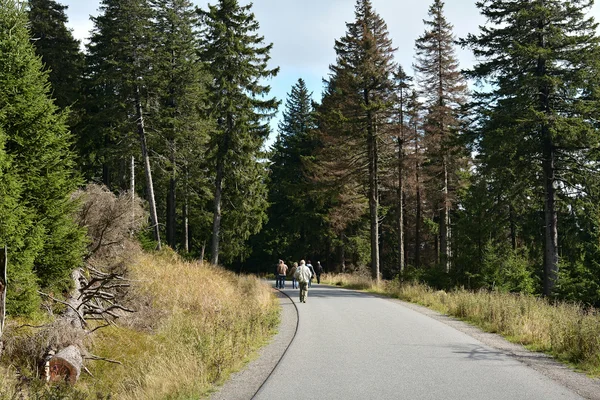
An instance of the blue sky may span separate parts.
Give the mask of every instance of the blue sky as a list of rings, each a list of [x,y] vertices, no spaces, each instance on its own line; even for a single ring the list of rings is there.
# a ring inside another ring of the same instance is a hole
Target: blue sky
[[[353,21],[354,15],[355,0],[254,0],[252,10],[260,24],[260,32],[265,38],[265,43],[273,43],[271,67],[280,66],[280,74],[271,81],[272,94],[282,101],[282,109],[287,95],[298,78],[303,78],[316,100],[320,100],[322,89],[322,78],[328,75],[328,66],[335,61],[334,40],[344,35],[346,30],[345,23]],[[427,11],[432,1],[412,0],[372,0],[372,4],[380,16],[386,21],[394,46],[398,48],[396,59],[408,73],[412,73],[415,39],[423,33],[424,29],[423,19],[428,19]],[[478,26],[486,22],[475,7],[475,0],[445,0],[445,14],[448,21],[454,25],[454,31],[457,37],[463,37],[470,33],[478,33]],[[89,19],[90,15],[97,16],[100,0],[57,0],[68,7],[69,26],[75,37],[85,42],[93,25]],[[475,61],[470,51],[457,49],[457,55],[463,68],[469,68]],[[593,6],[592,13],[598,21],[600,15],[600,3]],[[208,1],[193,0],[196,5],[206,8]],[[281,108],[278,116],[271,124],[274,130],[278,119],[281,114]],[[249,4],[247,0],[240,0],[240,4]],[[272,132],[271,141],[276,135]]]

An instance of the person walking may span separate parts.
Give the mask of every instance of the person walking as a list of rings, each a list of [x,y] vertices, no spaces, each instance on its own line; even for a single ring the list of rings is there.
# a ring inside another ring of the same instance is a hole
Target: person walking
[[[288,266],[282,261],[284,260],[279,260],[277,268],[277,277],[276,288],[283,289],[285,288],[285,279],[287,274],[288,268]]]
[[[292,288],[294,289],[298,289],[298,282],[295,276],[295,273],[298,267],[298,263],[296,262],[294,262],[291,270],[290,273],[292,277]]]
[[[308,292],[308,285],[311,278],[311,272],[309,268],[305,265],[305,261],[301,259],[299,266],[298,266],[294,275],[297,280],[298,280],[299,284],[300,293],[299,294],[300,302],[306,303],[306,299]]]
[[[306,265],[309,269],[311,272],[311,277],[309,281],[309,287],[313,286],[312,285],[312,279],[314,278],[315,274],[315,270],[313,266],[312,265],[310,260],[309,259]]]
[[[316,275],[318,285],[319,283],[320,285],[320,279],[321,275],[323,272],[323,268],[320,263],[320,261],[317,261],[317,265],[314,267]]]

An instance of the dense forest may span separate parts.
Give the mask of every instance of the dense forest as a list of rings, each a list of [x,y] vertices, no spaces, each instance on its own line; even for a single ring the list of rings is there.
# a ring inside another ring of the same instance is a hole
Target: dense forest
[[[270,96],[269,80],[280,71],[269,64],[272,45],[264,41],[251,5],[241,6],[237,0],[220,0],[202,10],[188,0],[103,0],[88,44],[83,51],[67,27],[66,7],[53,0],[0,0],[0,246],[6,244],[10,255],[7,311],[24,315],[40,307],[39,289],[61,292],[69,288],[71,271],[81,265],[87,254],[85,232],[72,218],[79,205],[71,194],[89,182],[100,183],[116,194],[133,190],[144,199],[150,220],[139,239],[148,250],[169,246],[185,257],[201,259],[241,272],[271,273],[277,260],[319,259],[327,271],[369,274],[376,279],[420,280],[439,288],[465,287],[540,294],[599,305],[600,301],[600,123],[600,48],[596,23],[588,14],[592,0],[490,1],[476,3],[487,22],[479,31],[458,39],[445,16],[443,1],[433,0],[415,45],[414,65],[399,65],[386,23],[369,0],[356,0],[354,17],[343,36],[332,41],[336,57],[323,81],[321,101],[316,102],[301,76],[283,101]],[[472,51],[478,61],[471,70],[462,70],[455,53],[459,45]],[[280,108],[282,113],[272,148],[265,146],[271,132],[269,122]]]

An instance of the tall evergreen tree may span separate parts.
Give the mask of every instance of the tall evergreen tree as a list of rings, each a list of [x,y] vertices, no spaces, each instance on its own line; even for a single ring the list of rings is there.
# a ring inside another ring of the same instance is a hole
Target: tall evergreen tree
[[[133,154],[134,131],[141,148],[141,159],[146,179],[146,192],[150,210],[150,216],[154,238],[160,249],[161,243],[148,144],[147,109],[149,94],[149,79],[153,49],[151,22],[153,14],[147,0],[103,0],[100,7],[101,15],[92,19],[95,25],[88,49],[88,83],[90,92],[88,101],[90,118],[88,122],[88,139],[92,141],[91,149],[102,149],[98,158],[102,165],[102,181],[110,187],[114,187],[112,180],[116,174],[117,187],[126,188],[131,155]],[[111,171],[116,166],[118,171]]]
[[[319,214],[319,208],[312,193],[306,164],[311,160],[317,145],[315,138],[315,117],[310,94],[303,79],[299,79],[289,93],[278,129],[278,134],[272,150],[269,195],[269,221],[266,227],[270,234],[269,245],[279,252],[278,258],[302,258],[308,256],[316,256],[322,248],[323,237],[320,231],[323,217]]]
[[[9,245],[10,253],[8,311],[14,313],[28,313],[34,311],[39,301],[36,291],[38,285],[64,291],[70,286],[70,272],[82,262],[85,246],[83,233],[77,226],[72,217],[75,207],[69,196],[80,182],[74,173],[73,155],[70,151],[71,136],[66,126],[66,114],[60,112],[51,98],[47,72],[43,71],[42,61],[36,54],[27,29],[27,15],[21,4],[14,0],[0,0],[0,134],[0,189],[2,193],[0,204],[0,241]]]
[[[178,242],[182,242],[184,249],[189,249],[189,205],[193,193],[201,193],[205,189],[197,185],[205,180],[197,175],[205,172],[199,168],[203,163],[208,131],[207,121],[203,116],[206,96],[205,87],[208,82],[197,54],[197,39],[193,30],[197,18],[192,3],[187,0],[151,0],[155,15],[152,29],[155,33],[154,42],[162,44],[156,47],[152,61],[152,73],[149,79],[157,100],[156,110],[150,115],[150,124],[157,133],[156,147],[161,156],[167,176],[166,191],[166,241],[172,248],[176,248]],[[188,238],[178,241],[176,236],[177,230],[176,224],[178,203],[182,217],[181,226],[182,236]],[[182,199],[177,203],[177,193],[181,193]]]
[[[42,58],[42,62],[49,71],[49,79],[52,89],[52,95],[56,100],[56,104],[62,108],[71,107],[81,100],[81,85],[84,63],[84,56],[80,49],[80,42],[74,38],[70,30],[66,27],[67,19],[65,12],[67,7],[53,0],[28,0],[29,10],[30,33],[37,52]]]
[[[388,124],[392,106],[393,81],[392,77],[395,67],[393,60],[394,49],[385,22],[375,11],[370,0],[358,0],[355,7],[355,21],[347,24],[347,33],[334,43],[337,57],[335,65],[330,66],[331,79],[335,80],[336,90],[342,92],[345,98],[336,112],[340,113],[350,122],[349,129],[345,134],[353,138],[353,142],[358,145],[348,156],[355,159],[351,164],[354,170],[366,172],[365,180],[368,192],[370,223],[371,267],[373,279],[380,279],[379,232],[379,203],[380,143],[384,127]]]
[[[425,33],[416,40],[416,59],[415,66],[421,93],[426,99],[427,116],[425,129],[429,162],[428,166],[429,174],[432,178],[432,201],[439,206],[440,260],[446,271],[450,271],[451,259],[451,211],[455,201],[453,192],[457,186],[458,172],[461,168],[460,161],[464,155],[456,143],[456,138],[460,131],[459,111],[466,101],[466,83],[460,71],[455,53],[452,26],[444,17],[444,3],[440,0],[435,0],[429,9],[430,20],[425,20]]]
[[[251,11],[251,5],[241,7],[237,0],[220,0],[216,5],[209,5],[207,10],[199,10],[201,21],[201,60],[205,62],[212,79],[209,91],[210,116],[217,122],[211,141],[212,150],[210,155],[216,174],[214,180],[214,210],[211,249],[211,263],[218,264],[221,237],[225,235],[238,241],[230,256],[243,251],[242,242],[260,229],[266,210],[264,174],[266,170],[261,165],[261,148],[269,133],[268,119],[272,117],[279,104],[274,97],[265,99],[271,88],[262,81],[278,74],[278,68],[268,68],[272,44],[264,45],[264,38],[257,34],[259,25]],[[222,230],[222,225],[228,225],[229,231]],[[233,246],[236,241],[223,241]],[[238,203],[238,207],[222,207]],[[258,216],[258,220],[250,220]]]
[[[405,220],[404,200],[406,167],[406,157],[409,127],[407,126],[408,106],[411,90],[411,85],[412,77],[407,75],[402,66],[398,66],[397,71],[393,74],[396,86],[395,95],[396,110],[395,111],[396,124],[395,128],[396,132],[397,154],[397,176],[398,182],[396,208],[397,206],[398,240],[398,271],[402,275],[405,265],[405,234],[404,230]]]
[[[483,119],[477,141],[483,164],[491,169],[499,185],[513,186],[506,180],[513,176],[533,194],[527,200],[543,211],[544,219],[537,225],[544,230],[543,293],[549,296],[557,283],[559,260],[559,212],[562,204],[574,205],[576,198],[591,200],[594,191],[587,178],[594,179],[597,173],[592,172],[597,164],[595,151],[598,147],[597,121],[598,103],[598,38],[596,34],[597,24],[585,15],[592,5],[592,0],[520,0],[510,2],[494,1],[478,2],[477,6],[490,23],[477,35],[470,35],[463,43],[470,46],[480,61],[471,71],[471,75],[491,84],[488,91],[477,94],[481,102]],[[509,209],[517,195],[516,189],[503,192]],[[589,213],[572,208],[570,213]]]

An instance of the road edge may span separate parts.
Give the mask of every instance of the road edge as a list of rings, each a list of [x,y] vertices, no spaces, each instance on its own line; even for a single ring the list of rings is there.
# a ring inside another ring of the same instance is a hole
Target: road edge
[[[406,307],[443,323],[479,341],[484,344],[497,350],[505,355],[530,367],[545,376],[555,381],[588,400],[600,400],[600,379],[591,378],[583,373],[575,371],[568,366],[543,353],[530,351],[522,345],[510,342],[499,334],[486,332],[475,326],[451,316],[445,315],[424,306],[398,299],[381,296],[376,296],[390,301],[399,303]]]
[[[283,292],[276,290],[276,294],[279,300],[281,309],[281,320],[277,334],[274,335],[270,343],[260,349],[256,358],[243,367],[243,369],[231,375],[229,379],[215,392],[209,396],[209,400],[248,400],[253,398],[258,392],[269,378],[287,351],[297,333],[299,317],[295,302]]]

